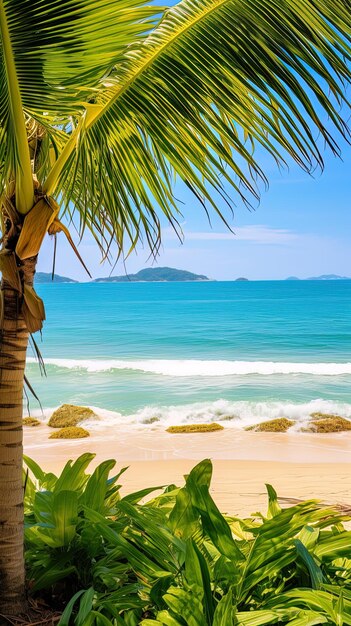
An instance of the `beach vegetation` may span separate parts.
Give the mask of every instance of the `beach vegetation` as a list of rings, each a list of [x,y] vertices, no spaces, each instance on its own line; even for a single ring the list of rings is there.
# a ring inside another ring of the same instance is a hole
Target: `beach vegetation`
[[[236,200],[245,205],[258,201],[259,185],[267,182],[258,157],[263,152],[281,166],[291,159],[309,173],[323,166],[322,145],[339,155],[338,138],[348,137],[349,103],[346,87],[351,81],[351,22],[345,0],[273,0],[242,2],[235,0],[183,0],[171,7],[135,0],[89,0],[52,2],[45,0],[0,0],[0,178],[1,248],[0,377],[7,385],[0,385],[0,474],[6,478],[0,481],[0,614],[18,615],[26,609],[23,559],[22,414],[25,359],[29,336],[41,330],[45,316],[44,303],[35,291],[35,275],[38,255],[45,236],[64,236],[85,268],[69,229],[78,228],[80,237],[88,229],[106,260],[113,250],[126,255],[142,240],[155,256],[161,243],[161,223],[167,222],[182,237],[180,213],[174,191],[174,180],[182,181],[207,212],[210,208],[226,222]],[[69,306],[61,317],[69,324]]]
[[[60,617],[59,626],[210,626],[290,624],[296,626],[322,624],[338,626],[351,623],[351,566],[350,553],[351,531],[345,529],[351,518],[335,508],[310,500],[282,509],[273,486],[267,485],[267,510],[244,519],[225,516],[219,511],[210,493],[212,466],[209,460],[202,461],[191,470],[183,486],[156,487],[121,496],[119,481],[125,468],[110,477],[116,461],[104,461],[91,473],[86,472],[95,455],[85,453],[74,462],[69,461],[59,476],[44,472],[33,460],[26,458],[25,521],[25,552],[28,587],[32,601],[39,603],[44,600]]]
[[[23,425],[23,426],[27,426],[32,427],[40,426],[42,423],[41,421],[35,418],[28,416],[26,417],[24,417],[22,421]]]
[[[49,439],[72,439],[85,438],[91,435],[86,429],[81,427],[73,426],[71,427],[65,427],[58,430],[54,432],[49,435]]]
[[[304,432],[327,433],[331,433],[347,431],[351,431],[351,420],[342,417],[337,415],[331,415],[319,413],[314,415],[314,419],[310,421],[308,425],[304,427]]]
[[[282,418],[278,418],[262,422],[245,428],[245,430],[249,431],[262,432],[287,432],[295,423],[295,422],[284,417],[280,417]]]
[[[199,433],[214,432],[223,430],[225,428],[221,425],[214,422],[213,423],[195,424],[185,424],[181,425],[171,426],[166,429],[167,432],[176,434],[187,433]]]
[[[98,417],[93,410],[88,407],[72,405],[68,404],[64,404],[56,410],[52,414],[48,422],[48,425],[53,428],[59,428],[72,427],[76,426],[83,421],[90,419],[98,419]]]

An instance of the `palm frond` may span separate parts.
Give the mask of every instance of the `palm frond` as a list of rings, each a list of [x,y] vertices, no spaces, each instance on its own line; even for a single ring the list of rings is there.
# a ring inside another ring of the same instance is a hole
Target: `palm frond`
[[[21,93],[25,110],[44,118],[51,114],[59,116],[71,115],[82,110],[82,101],[94,98],[101,79],[109,74],[114,66],[118,65],[127,47],[134,43],[151,28],[161,10],[156,6],[151,7],[138,0],[39,0],[2,0],[6,9],[11,39],[13,46]]]
[[[38,0],[0,0],[0,184],[5,187],[10,177],[23,180],[23,171],[31,173],[25,125],[31,143],[30,150],[38,158],[33,167],[40,177],[45,176],[62,149],[78,118],[85,111],[85,102],[93,102],[102,85],[101,80],[109,75],[124,57],[126,49],[146,35],[160,17],[160,8],[155,5],[149,6],[142,0]],[[32,121],[46,132],[35,133]],[[11,50],[10,67],[8,50],[10,41]],[[21,153],[26,150],[26,163]]]
[[[14,52],[8,25],[8,17],[3,0],[0,0],[0,116],[1,123],[0,148],[0,170],[7,179],[15,180],[18,211],[27,212],[32,207],[34,196],[32,174],[25,122],[23,114],[22,103],[17,71],[14,58]]]
[[[256,180],[265,178],[253,150],[259,144],[280,164],[290,157],[307,171],[324,164],[321,149],[323,142],[338,156],[339,150],[334,134],[349,137],[345,117],[350,114],[344,88],[350,82],[351,28],[348,3],[343,0],[209,0],[183,0],[167,11],[161,22],[140,45],[127,50],[123,63],[115,67],[95,101],[100,108],[90,118],[85,114],[70,139],[64,156],[44,188],[62,195],[69,213],[72,201],[80,213],[82,228],[88,226],[98,238],[114,236],[121,250],[128,238],[132,248],[145,233],[151,249],[157,247],[160,237],[159,208],[171,223],[177,214],[172,188],[174,175],[180,178],[203,204],[222,214],[218,207],[218,194],[228,203],[228,184],[234,196],[246,202],[258,196]]]

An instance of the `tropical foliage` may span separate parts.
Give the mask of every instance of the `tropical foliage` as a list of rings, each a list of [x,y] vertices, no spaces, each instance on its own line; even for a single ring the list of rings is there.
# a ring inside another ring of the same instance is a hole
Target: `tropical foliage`
[[[105,461],[90,475],[85,472],[94,455],[85,454],[73,463],[69,461],[59,477],[44,472],[30,459],[25,460],[33,478],[26,476],[25,512],[26,516],[26,553],[27,573],[33,594],[45,595],[50,604],[66,605],[60,621],[60,626],[204,626],[287,624],[295,626],[351,624],[351,534],[342,524],[350,519],[329,507],[322,507],[315,501],[307,501],[282,510],[273,487],[268,486],[268,512],[247,519],[229,518],[221,514],[209,492],[212,469],[210,461],[202,461],[189,473],[184,487],[169,486],[145,504],[140,502],[155,490],[148,489],[120,498],[118,481],[123,471],[109,479],[115,461]]]
[[[350,77],[349,69],[351,28],[348,3],[343,0],[295,1],[183,0],[169,10],[134,0],[81,0],[75,11],[71,0],[56,2],[37,0],[1,0],[0,5],[0,164],[1,184],[7,198],[14,199],[19,214],[29,213],[38,199],[52,195],[69,214],[78,209],[81,230],[86,226],[94,232],[100,245],[114,237],[120,247],[134,244],[144,232],[152,249],[160,239],[158,207],[172,223],[178,210],[172,191],[174,174],[180,177],[201,201],[218,210],[218,198],[214,191],[229,201],[228,188],[244,200],[258,194],[254,178],[264,176],[252,150],[259,143],[281,164],[288,154],[308,171],[323,162],[317,135],[337,154],[338,148],[325,120],[329,118],[333,127],[347,136],[348,103],[344,88]],[[37,208],[34,228],[30,233],[38,245],[47,228],[52,234],[63,228],[56,221],[59,208],[52,201]],[[342,103],[346,108],[343,117],[339,109]]]
[[[68,227],[91,231],[105,259],[114,247],[118,254],[130,251],[142,240],[155,254],[160,244],[162,222],[170,223],[178,232],[179,207],[173,191],[176,179],[187,186],[206,211],[210,208],[225,220],[235,201],[250,203],[259,196],[260,179],[266,182],[255,147],[281,165],[291,158],[307,171],[323,165],[322,145],[339,155],[338,138],[348,136],[349,103],[345,92],[350,82],[351,38],[350,0],[183,0],[169,9],[141,0],[0,0],[0,224],[1,234],[0,269],[2,276],[0,307],[0,573],[1,583],[0,612],[13,615],[25,610],[21,473],[22,449],[22,408],[25,358],[29,335],[41,329],[45,315],[44,305],[33,288],[37,259],[45,234],[64,233],[80,259]]]

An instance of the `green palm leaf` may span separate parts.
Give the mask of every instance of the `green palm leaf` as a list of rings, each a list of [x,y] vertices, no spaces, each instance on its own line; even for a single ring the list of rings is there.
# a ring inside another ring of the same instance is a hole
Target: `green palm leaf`
[[[43,124],[47,119],[68,122],[69,116],[84,111],[83,103],[95,97],[96,91],[102,81],[121,60],[127,48],[151,28],[154,23],[158,8],[148,6],[140,0],[66,0],[2,0],[6,14],[24,110],[34,116],[38,116]],[[1,98],[6,96],[1,91]]]
[[[350,40],[351,32],[349,14],[343,0],[286,0],[282,3],[271,0],[184,0],[167,11],[162,21],[140,45],[128,50],[109,78],[109,87],[96,95],[94,112],[88,111],[44,185],[46,192],[60,192],[67,206],[72,200],[82,216],[82,224],[107,237],[114,235],[120,248],[128,241],[131,246],[145,233],[152,248],[159,242],[160,224],[157,208],[172,222],[178,213],[172,193],[173,175],[179,176],[199,200],[218,211],[219,198],[229,201],[226,192],[228,184],[235,195],[245,201],[258,195],[255,179],[264,175],[255,159],[252,148],[259,144],[279,162],[284,162],[287,154],[307,170],[323,164],[317,135],[338,155],[338,148],[327,127],[327,117],[338,132],[347,135],[347,130],[339,109],[340,103],[345,102],[344,83],[349,81]]]
[[[18,73],[15,62],[13,44],[9,27],[9,21],[5,3],[1,0],[0,5],[0,172],[2,187],[9,181],[15,180],[15,189],[17,200],[18,210],[25,213],[32,207],[34,195],[30,157],[26,128],[23,114],[21,92],[20,94]]]
[[[75,128],[77,121],[84,111],[86,102],[93,101],[98,90],[103,87],[102,81],[120,62],[128,47],[138,42],[154,25],[160,11],[157,6],[147,6],[142,0],[83,0],[1,0],[0,5],[0,179],[2,187],[6,187],[11,180],[16,180],[17,209],[24,213],[33,207],[33,186],[31,160],[36,174],[46,174],[62,149],[69,133]]]

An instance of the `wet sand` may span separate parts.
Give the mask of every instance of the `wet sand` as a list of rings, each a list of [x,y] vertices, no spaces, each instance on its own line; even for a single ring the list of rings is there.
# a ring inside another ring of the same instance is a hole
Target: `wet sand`
[[[255,433],[229,428],[219,432],[198,434],[170,434],[157,429],[111,432],[111,428],[94,433],[89,438],[77,440],[49,440],[48,436],[53,431],[44,425],[36,428],[25,428],[24,441],[24,452],[35,460],[46,470],[58,472],[68,459],[74,459],[84,452],[96,452],[95,464],[109,458],[116,459],[118,468],[128,465],[130,469],[122,476],[123,494],[154,485],[183,484],[183,476],[202,458],[211,458],[214,467],[212,493],[221,510],[230,514],[245,516],[260,510],[264,511],[266,506],[265,483],[273,484],[279,495],[285,498],[315,498],[333,504],[351,504],[351,432],[331,435],[293,433]]]

